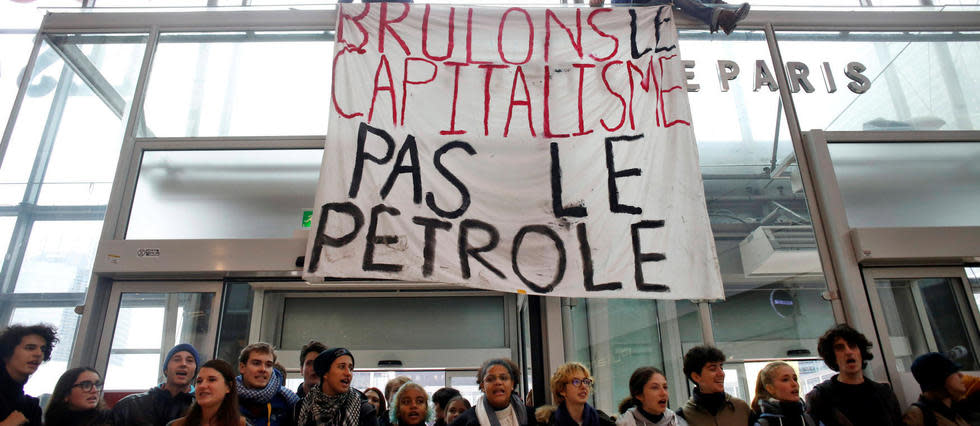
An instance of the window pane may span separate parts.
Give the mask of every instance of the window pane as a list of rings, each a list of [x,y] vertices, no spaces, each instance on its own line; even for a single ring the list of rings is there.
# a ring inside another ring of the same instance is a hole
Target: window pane
[[[573,321],[581,317],[576,311],[582,311],[581,307],[587,308],[586,330],[577,332],[574,344],[578,348],[584,347],[585,351],[576,351],[576,355],[581,356],[587,353],[587,358],[569,358],[587,365],[596,379],[593,396],[595,406],[607,412],[615,412],[616,405],[629,394],[629,378],[635,369],[642,366],[654,366],[663,369],[663,355],[661,351],[661,339],[656,300],[607,299],[581,299],[573,309]],[[584,335],[585,340],[580,342],[579,335]]]
[[[58,379],[67,368],[76,330],[80,316],[74,312],[74,307],[49,307],[37,308],[19,307],[14,309],[10,319],[10,324],[21,324],[28,325],[40,323],[50,324],[56,327],[59,341],[55,346],[51,356],[51,360],[42,364],[25,386],[25,392],[30,395],[37,396],[51,392]]]
[[[977,345],[977,327],[975,321],[963,321],[973,317],[968,304],[972,300],[964,300],[957,295],[962,287],[958,279],[948,278],[924,278],[920,279],[876,279],[875,283],[885,316],[890,342],[900,371],[907,371],[915,358],[923,353],[936,351],[944,353],[962,366],[964,371],[974,371],[980,367],[975,349]]]
[[[53,49],[45,42],[42,46],[37,60],[8,145],[0,166],[0,205],[15,205],[21,203],[35,160],[40,142],[48,119],[55,93],[61,79],[64,63]]]
[[[163,380],[162,371],[162,358],[176,343],[190,343],[196,347],[206,359],[210,355],[203,352],[208,345],[214,293],[124,293],[121,297],[109,357],[109,362],[106,375],[106,390],[141,390],[151,387]]]
[[[683,58],[694,61],[692,84],[700,85],[700,91],[689,93],[708,211],[725,289],[726,301],[711,304],[714,338],[719,347],[734,359],[787,357],[788,351],[804,350],[815,355],[817,336],[834,323],[830,303],[822,299],[821,294],[826,288],[803,188],[792,181],[799,176],[776,85],[769,86],[764,76],[774,77],[764,34],[758,31],[738,31],[729,36],[693,31],[681,32]],[[692,332],[701,331],[695,326],[684,326],[680,332],[684,340],[693,340]],[[699,311],[692,309],[687,313],[696,325]],[[745,327],[746,322],[761,326]]]
[[[91,277],[91,272],[102,225],[102,221],[36,221],[33,225],[14,292],[46,293],[51,292],[85,292]]]
[[[17,218],[12,216],[7,216],[5,217],[0,217],[0,261],[6,258],[7,251]]]
[[[752,58],[765,62],[767,69],[772,69],[764,33],[760,31],[740,31],[727,36],[701,31],[682,31],[680,35],[683,58],[694,62],[692,79],[687,82],[690,91],[694,83],[700,86],[700,91],[689,93],[694,129],[698,145],[700,165],[706,177],[706,191],[710,191],[708,179],[715,180],[710,176],[730,176],[734,174],[745,174],[748,180],[773,171],[776,164],[794,152],[785,122],[778,117],[782,114],[778,92],[770,90],[764,85],[756,91],[753,75],[756,66],[755,62],[743,58]],[[720,69],[730,77],[723,79],[718,77]],[[778,141],[774,152],[774,140]]]
[[[979,123],[980,107],[975,100],[980,92],[980,82],[972,71],[980,65],[980,32],[916,33],[781,33],[777,37],[786,62],[796,61],[804,63],[814,92],[799,91],[793,96],[802,129],[853,130],[974,130]],[[864,94],[856,94],[848,87],[855,79],[845,75],[851,62],[862,63],[867,69],[860,72],[869,87]],[[823,63],[828,63],[837,92],[828,93]]]
[[[29,34],[0,34],[0,83],[0,133],[4,130],[19,87],[19,75],[27,64],[33,45],[34,35]],[[17,4],[12,2],[5,2],[0,4],[0,16],[7,4]]]
[[[162,34],[157,50],[149,82],[144,111],[147,127],[141,136],[216,136],[325,134],[331,104],[330,97],[332,35],[321,32],[271,32],[183,34]]]
[[[38,204],[45,205],[105,205],[107,201],[119,154],[127,111],[131,103],[147,37],[143,35],[68,35],[50,37],[83,72],[88,73],[93,86],[87,86],[77,74],[72,80],[72,90],[66,100],[58,125],[57,134],[46,170]]]
[[[197,151],[156,151],[144,153],[126,237],[130,239],[289,238],[301,225],[302,209],[312,209],[322,158],[322,149],[301,150]]]
[[[980,197],[980,168],[976,167],[980,160],[980,143],[932,143],[832,143],[828,146],[846,212],[848,223],[851,227],[889,227],[980,226],[980,211],[975,206]]]
[[[299,350],[313,335],[325,342],[343,342],[344,346],[354,350],[360,349],[383,350],[485,348],[505,348],[504,297],[424,297],[416,298],[400,297],[396,298],[286,298],[284,303],[281,348],[288,350]],[[447,333],[445,329],[433,328],[431,324],[452,324],[452,333]],[[366,321],[364,312],[371,312],[370,320]],[[426,315],[409,315],[422,312]]]

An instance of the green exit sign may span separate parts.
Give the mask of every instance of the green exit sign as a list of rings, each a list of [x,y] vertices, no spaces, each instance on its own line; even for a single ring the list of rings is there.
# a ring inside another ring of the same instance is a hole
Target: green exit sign
[[[302,214],[301,226],[303,229],[312,228],[313,209],[307,210],[303,209]]]

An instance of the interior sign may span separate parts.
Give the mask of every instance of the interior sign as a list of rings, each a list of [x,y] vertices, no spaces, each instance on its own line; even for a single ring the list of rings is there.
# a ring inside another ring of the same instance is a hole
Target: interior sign
[[[706,208],[680,50],[670,7],[592,8],[457,7],[396,3],[351,3],[340,5],[333,63],[332,107],[304,272],[305,279],[315,281],[328,277],[373,278],[454,283],[491,290],[573,297],[614,297],[684,299],[723,299],[722,283]]]

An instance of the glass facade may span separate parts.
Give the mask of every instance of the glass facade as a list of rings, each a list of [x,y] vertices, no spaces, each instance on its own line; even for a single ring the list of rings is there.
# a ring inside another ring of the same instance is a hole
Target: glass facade
[[[311,207],[323,150],[297,144],[295,137],[321,138],[327,133],[333,28],[239,28],[231,21],[219,32],[172,31],[155,34],[96,32],[41,34],[39,50],[14,121],[8,123],[0,174],[0,250],[4,253],[0,318],[8,323],[55,322],[61,339],[53,358],[31,380],[27,393],[45,393],[68,365],[80,316],[73,309],[86,298],[99,242],[111,233],[129,240],[202,239],[265,239],[294,237],[302,211]],[[691,74],[688,85],[707,204],[724,284],[725,300],[673,301],[574,299],[565,304],[570,320],[563,329],[567,360],[586,363],[596,378],[594,404],[610,414],[628,392],[628,377],[638,366],[653,365],[669,372],[674,406],[687,397],[677,360],[689,348],[710,340],[728,354],[726,389],[738,396],[751,399],[756,372],[770,359],[789,359],[799,371],[804,392],[831,374],[816,357],[816,338],[835,321],[806,196],[775,71],[766,31],[746,29],[727,36],[689,28],[681,32],[681,52]],[[978,119],[976,66],[978,31],[810,32],[780,30],[775,35],[791,80],[792,95],[801,129],[937,131],[974,130]],[[976,143],[832,145],[831,152],[851,226],[979,226],[968,201],[977,198]],[[168,301],[164,294],[128,294],[120,305],[108,361],[107,389],[133,389],[159,380],[160,352],[195,329],[191,322],[210,301]],[[34,9],[16,2],[2,2],[0,10],[0,80],[1,126],[17,97],[18,72],[28,61],[34,27],[5,17],[35,15]],[[232,360],[248,338],[254,296],[247,283],[228,282],[222,305],[216,355]],[[90,0],[83,5],[100,8],[311,5],[323,2],[245,0],[130,1]],[[907,342],[907,351],[895,354],[907,363],[930,333],[953,342],[957,325],[926,309],[932,329],[911,328],[896,317],[892,343]],[[892,310],[921,292],[934,295],[933,307],[956,298],[947,282],[876,282]],[[280,345],[293,351],[307,339],[310,318],[320,318],[328,305],[292,298],[288,309],[307,316],[285,327]],[[487,306],[459,303],[440,313],[443,322],[465,317],[473,330],[501,320],[504,314]],[[808,1],[758,0],[752,6],[838,7],[863,7],[861,0]],[[114,196],[127,211],[118,213],[124,228],[103,230],[103,217]],[[471,386],[472,377],[432,371],[424,381]],[[328,311],[351,314],[385,307],[375,299],[359,304],[336,306]],[[357,342],[355,336],[374,336],[379,330],[351,327],[357,334],[329,336],[328,340]],[[909,208],[909,185],[895,183],[904,178],[915,184],[922,211]],[[358,376],[358,383],[382,383],[393,370]],[[471,336],[463,334],[432,343],[464,347]],[[879,212],[890,202],[905,215],[884,220]],[[920,0],[873,2],[877,6],[914,6]],[[145,58],[147,64],[144,93],[137,91]],[[978,2],[934,2],[935,6],[974,5]],[[493,335],[486,343],[499,348],[505,337]],[[980,286],[972,279],[973,296],[980,305]],[[928,208],[944,208],[948,215],[929,214]],[[65,0],[59,6],[80,7],[83,3]],[[121,176],[117,164],[133,164]],[[395,334],[389,343],[406,346]]]

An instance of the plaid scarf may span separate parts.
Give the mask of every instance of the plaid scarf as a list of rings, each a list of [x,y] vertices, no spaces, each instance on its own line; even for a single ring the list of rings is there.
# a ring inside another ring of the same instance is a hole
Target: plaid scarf
[[[245,386],[241,375],[236,377],[236,385],[239,398],[249,401],[265,404],[268,403],[278,394],[282,395],[290,406],[294,405],[300,401],[300,398],[292,391],[282,386],[283,380],[281,373],[277,370],[273,369],[270,379],[264,389],[253,389]]]
[[[345,393],[334,396],[329,396],[323,393],[319,386],[313,386],[303,399],[298,418],[298,425],[355,426],[359,425],[361,400],[357,392],[352,387]]]

